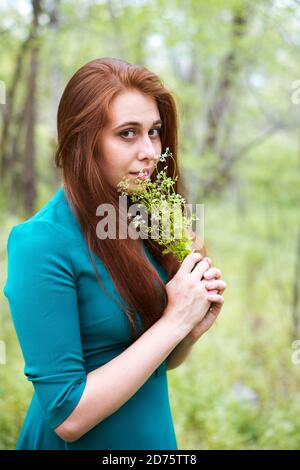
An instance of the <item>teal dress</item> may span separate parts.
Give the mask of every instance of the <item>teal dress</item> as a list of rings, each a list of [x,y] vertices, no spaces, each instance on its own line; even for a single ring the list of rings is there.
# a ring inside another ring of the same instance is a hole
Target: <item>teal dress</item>
[[[177,450],[177,446],[168,394],[167,369],[167,358],[160,365],[137,392],[115,412],[95,426],[78,440],[71,443],[64,441],[54,431],[75,409],[85,389],[87,373],[105,364],[123,352],[132,342],[128,318],[110,297],[103,292],[98,283],[87,249],[87,245],[79,224],[71,209],[63,187],[31,218],[12,228],[8,241],[8,272],[4,293],[9,302],[12,318],[24,359],[24,374],[33,385],[33,393],[15,449],[29,450],[42,449],[59,450],[139,450]],[[104,286],[117,301],[122,301],[103,262],[95,255],[96,265]],[[167,273],[153,258],[145,243],[144,252],[163,280],[167,283]]]

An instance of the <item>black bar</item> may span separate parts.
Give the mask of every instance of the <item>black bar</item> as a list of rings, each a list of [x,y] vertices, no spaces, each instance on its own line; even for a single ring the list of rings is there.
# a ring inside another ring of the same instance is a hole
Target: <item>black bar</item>
[[[98,466],[119,465],[125,466],[129,468],[135,468],[142,465],[183,465],[220,464],[224,465],[227,461],[229,465],[240,462],[248,464],[252,464],[259,463],[268,464],[272,463],[285,465],[292,464],[294,465],[300,462],[300,450],[236,450],[218,450],[214,451],[204,450],[196,450],[164,451],[160,450],[142,451],[126,451],[118,450],[110,451],[86,450],[80,451],[66,450],[68,451],[44,450],[25,451],[19,450],[4,450],[0,452],[0,463],[46,463],[50,465],[54,463],[74,462],[75,464],[82,462],[93,463]]]

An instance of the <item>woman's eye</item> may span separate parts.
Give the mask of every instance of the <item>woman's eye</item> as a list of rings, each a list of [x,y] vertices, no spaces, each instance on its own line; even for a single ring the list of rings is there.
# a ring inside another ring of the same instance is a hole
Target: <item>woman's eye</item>
[[[127,129],[129,130],[126,130],[121,133],[120,132],[120,136],[124,137],[126,138],[130,136],[127,135],[125,135],[131,132],[136,132],[132,129]],[[154,128],[149,132],[153,131],[157,131],[157,134],[152,134],[154,137],[159,136],[161,132],[161,128]]]
[[[129,136],[124,135],[131,132],[135,132],[132,130],[125,130],[127,131],[123,131],[123,132],[119,134],[123,137],[127,137]]]
[[[161,131],[161,128],[155,128],[151,130],[157,131],[157,132],[156,136],[160,135]]]

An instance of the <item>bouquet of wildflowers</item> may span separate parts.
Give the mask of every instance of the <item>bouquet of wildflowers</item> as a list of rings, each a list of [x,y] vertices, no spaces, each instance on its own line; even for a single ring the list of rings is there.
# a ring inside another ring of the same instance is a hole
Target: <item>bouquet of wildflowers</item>
[[[144,217],[140,214],[133,217],[128,215],[135,227],[139,227],[140,231],[156,240],[156,242],[164,247],[162,254],[173,253],[180,262],[190,253],[194,251],[192,248],[192,237],[188,229],[191,225],[192,221],[199,219],[194,215],[188,216],[184,214],[183,206],[186,201],[182,196],[174,191],[174,185],[178,178],[178,176],[172,178],[167,176],[166,172],[167,166],[157,174],[156,180],[152,182],[150,178],[146,178],[142,171],[135,180],[135,187],[133,191],[130,195],[132,202],[137,204],[139,208],[144,209]],[[122,196],[128,196],[127,192],[130,181],[128,178],[124,177],[118,185],[118,190]],[[167,147],[165,152],[157,157],[156,168],[159,161],[164,163],[168,158],[172,158],[174,163],[174,174],[175,172],[176,164],[172,154]],[[151,224],[149,227],[145,212],[151,219]]]

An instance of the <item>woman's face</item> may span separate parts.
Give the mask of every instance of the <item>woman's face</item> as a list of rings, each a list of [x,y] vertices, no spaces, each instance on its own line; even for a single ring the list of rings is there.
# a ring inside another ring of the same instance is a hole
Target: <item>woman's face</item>
[[[101,134],[100,141],[101,162],[104,175],[110,184],[115,188],[124,176],[130,179],[130,183],[127,191],[129,194],[135,185],[134,181],[138,172],[148,170],[148,178],[152,174],[156,161],[157,156],[162,153],[160,131],[162,123],[157,105],[154,99],[141,93],[137,90],[128,90],[115,97],[111,104],[110,109],[109,123],[103,130]]]

